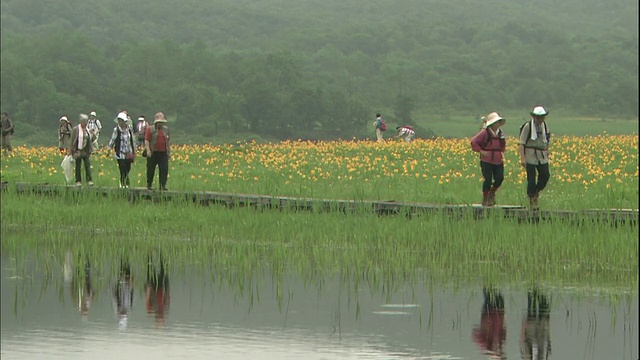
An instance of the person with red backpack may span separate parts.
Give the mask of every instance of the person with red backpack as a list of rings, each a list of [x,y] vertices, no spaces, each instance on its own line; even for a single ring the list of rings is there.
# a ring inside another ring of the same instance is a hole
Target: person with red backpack
[[[383,132],[386,131],[386,124],[379,113],[377,114],[376,115],[376,119],[374,123],[377,140],[379,142],[383,141]]]
[[[493,206],[495,203],[495,196],[496,192],[501,185],[504,179],[504,171],[503,154],[506,148],[506,139],[503,131],[499,128],[507,121],[496,112],[492,112],[485,117],[486,122],[484,128],[473,137],[471,141],[472,150],[480,153],[480,164],[481,170],[484,180],[482,187],[483,196],[482,201],[482,206]]]

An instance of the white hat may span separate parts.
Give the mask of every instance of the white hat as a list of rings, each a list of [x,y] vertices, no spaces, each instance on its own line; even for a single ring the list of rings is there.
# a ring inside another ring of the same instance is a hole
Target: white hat
[[[530,114],[533,116],[540,116],[540,117],[548,115],[549,113],[543,106],[539,105],[537,106],[535,106],[533,110],[532,110]]]
[[[122,121],[128,122],[129,119],[127,113],[125,111],[121,111],[114,120],[114,122],[118,123],[119,120],[124,120]]]
[[[505,121],[507,120],[500,116],[498,112],[492,112],[485,117],[486,121],[484,126],[487,127],[488,127],[499,121]]]
[[[145,117],[143,116],[139,116],[137,120],[140,121],[144,121],[145,119]]]
[[[59,120],[60,121],[64,121],[68,122],[68,118],[66,116],[62,116]]]
[[[83,113],[79,115],[79,120],[82,121],[86,121],[88,120],[88,116],[85,114]]]
[[[91,111],[89,115],[92,116],[96,117],[97,115],[95,111]]]

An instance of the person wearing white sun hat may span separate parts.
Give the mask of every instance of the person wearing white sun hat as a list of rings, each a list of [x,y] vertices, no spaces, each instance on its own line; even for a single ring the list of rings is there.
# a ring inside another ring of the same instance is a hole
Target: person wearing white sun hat
[[[59,120],[58,139],[59,137],[59,150],[61,154],[65,154],[66,151],[69,147],[71,140],[71,135],[73,127],[69,120],[68,120],[67,116],[62,116]]]
[[[550,177],[549,164],[549,156],[548,151],[550,136],[550,132],[545,121],[546,117],[550,112],[542,106],[537,104],[530,113],[532,119],[521,126],[519,142],[519,156],[521,166],[526,169],[527,177],[527,194],[530,200],[530,207],[533,211],[538,209],[538,201],[540,192],[545,188]]]
[[[485,122],[482,129],[472,138],[471,143],[472,150],[480,153],[480,164],[481,170],[484,180],[482,187],[483,197],[482,206],[493,206],[495,203],[495,196],[496,192],[501,185],[504,179],[504,166],[503,155],[506,148],[506,141],[504,133],[500,128],[506,121],[498,112],[493,112],[484,117]]]
[[[102,127],[101,121],[97,118],[97,114],[95,111],[91,111],[89,115],[89,119],[87,123],[87,128],[93,139],[92,146],[93,150],[95,151],[99,149],[99,145],[98,141]]]

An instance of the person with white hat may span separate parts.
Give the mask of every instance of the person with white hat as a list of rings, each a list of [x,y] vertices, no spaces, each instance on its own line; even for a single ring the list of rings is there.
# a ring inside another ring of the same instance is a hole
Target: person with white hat
[[[79,124],[72,129],[71,140],[68,152],[69,155],[72,155],[75,160],[75,170],[76,186],[82,186],[81,169],[81,164],[84,163],[86,178],[89,186],[93,186],[91,171],[90,156],[92,152],[92,145],[91,136],[87,128],[88,116],[85,114],[79,114]]]
[[[131,128],[127,125],[128,117],[125,112],[120,112],[116,118],[117,124],[113,131],[112,136],[108,144],[108,149],[114,149],[114,156],[118,164],[120,175],[120,179],[119,188],[128,188],[130,184],[129,173],[131,169],[131,165],[135,158],[136,152],[133,133]]]
[[[61,154],[64,154],[69,147],[71,140],[71,133],[73,129],[72,125],[66,116],[62,116],[59,120],[58,139],[59,137],[59,149]]]
[[[100,133],[102,126],[100,121],[97,117],[96,111],[91,111],[89,115],[89,119],[87,124],[87,128],[93,139],[93,143],[92,144],[93,150],[98,150],[99,146],[98,139],[99,139]]]
[[[519,144],[519,156],[521,166],[526,169],[527,177],[527,194],[530,200],[530,207],[533,211],[538,209],[538,204],[539,194],[546,186],[550,177],[548,148],[550,137],[550,133],[545,121],[546,117],[549,113],[542,105],[536,105],[530,113],[531,120],[522,125],[520,132]]]
[[[504,179],[504,152],[506,148],[506,141],[504,133],[500,128],[507,121],[497,112],[493,112],[484,117],[485,125],[471,140],[471,146],[473,151],[480,153],[480,164],[481,170],[484,180],[482,187],[483,198],[482,202],[482,206],[493,206],[495,203],[495,196],[496,192],[501,185]]]
[[[145,148],[147,160],[147,189],[152,191],[152,185],[155,173],[156,165],[159,169],[159,176],[160,190],[167,191],[166,185],[168,176],[168,161],[170,154],[170,135],[166,117],[162,112],[157,112],[155,116],[153,127],[147,127],[145,135]]]
[[[137,124],[134,128],[134,132],[138,144],[143,147],[144,145],[144,141],[146,130],[149,125],[149,124],[144,116],[140,115],[137,120]]]

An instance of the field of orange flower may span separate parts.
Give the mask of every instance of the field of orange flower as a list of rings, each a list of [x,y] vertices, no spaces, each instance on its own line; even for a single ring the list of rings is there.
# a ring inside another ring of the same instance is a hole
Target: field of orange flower
[[[184,145],[174,147],[170,161],[168,188],[175,190],[196,190],[340,199],[371,200],[390,200],[435,203],[461,204],[478,203],[481,197],[481,178],[478,156],[470,150],[469,139],[437,139],[433,140],[418,140],[411,143],[389,141],[384,143],[364,141],[316,142],[295,141],[270,144],[243,143],[226,145]],[[541,197],[541,207],[552,209],[609,208],[638,208],[638,135],[593,136],[592,137],[558,137],[553,139],[551,146],[551,181]],[[14,182],[65,183],[60,165],[62,157],[55,148],[17,147],[10,157],[2,159],[2,181]],[[505,166],[505,181],[496,198],[499,204],[522,205],[526,203],[526,175],[517,162],[517,144],[515,138],[509,138]],[[118,174],[117,163],[105,149],[92,156],[93,177],[97,186],[118,186]],[[139,157],[132,167],[132,186],[145,186],[145,159]]]

